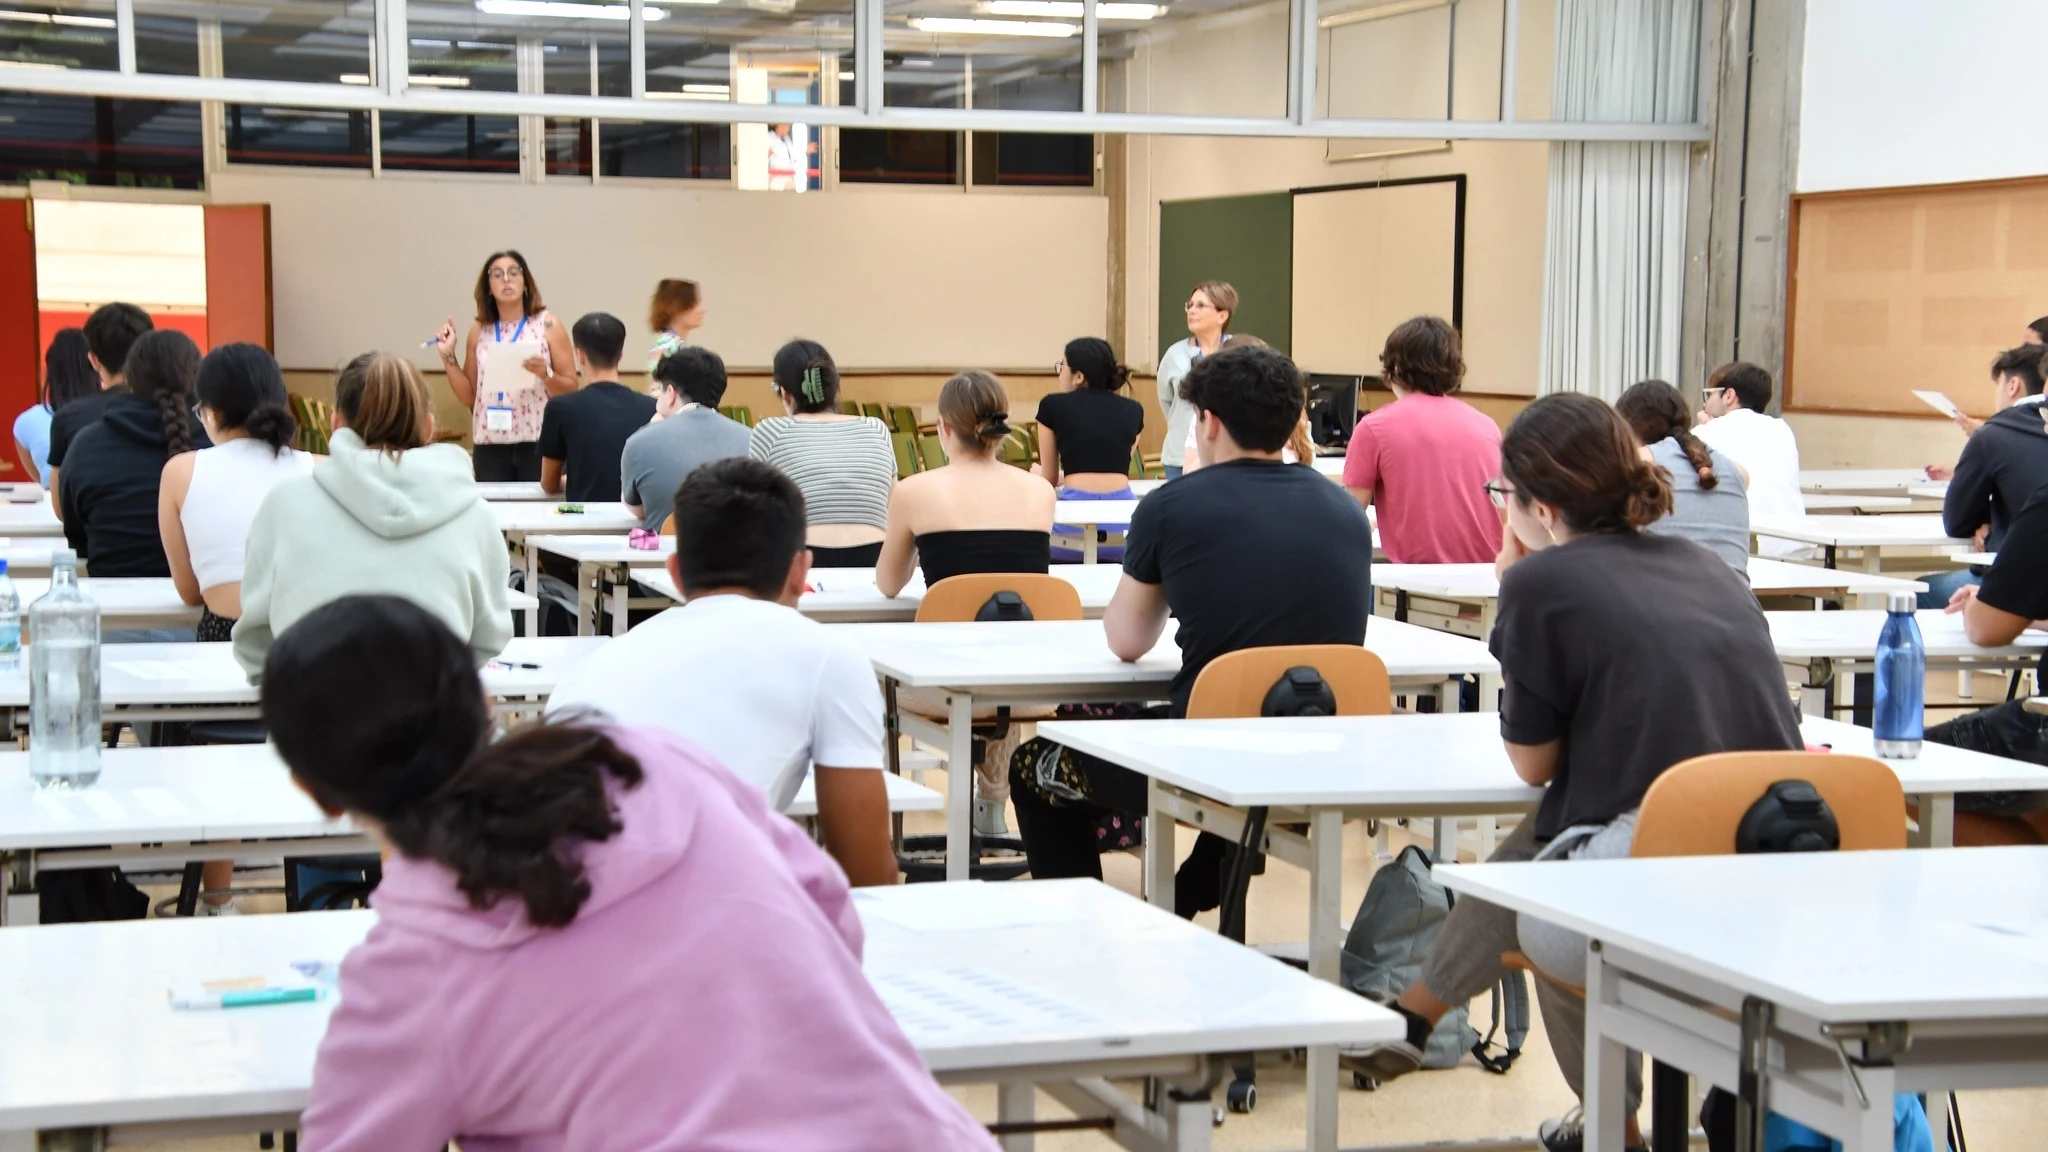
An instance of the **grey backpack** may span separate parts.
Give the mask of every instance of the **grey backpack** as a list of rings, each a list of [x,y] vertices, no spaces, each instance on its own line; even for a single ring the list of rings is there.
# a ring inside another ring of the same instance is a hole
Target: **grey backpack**
[[[1453,904],[1453,895],[1431,876],[1431,856],[1420,847],[1411,846],[1375,873],[1348,933],[1341,958],[1340,981],[1354,993],[1386,1005],[1418,978],[1424,962]],[[1455,1067],[1469,1050],[1487,1071],[1504,1074],[1519,1056],[1529,1028],[1529,993],[1522,972],[1510,972],[1494,989],[1492,1025],[1484,1038],[1468,1023],[1468,1005],[1457,1005],[1440,1021],[1427,1042],[1422,1067],[1431,1069]],[[1496,1038],[1505,1027],[1501,1052],[1493,1053]]]

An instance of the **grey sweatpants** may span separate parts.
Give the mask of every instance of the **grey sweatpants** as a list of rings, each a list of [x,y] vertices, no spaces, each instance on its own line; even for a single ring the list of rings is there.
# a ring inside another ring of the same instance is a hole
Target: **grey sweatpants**
[[[1547,924],[1538,929],[1534,920],[1526,933],[1539,947],[1535,952],[1523,946],[1524,931],[1515,912],[1466,896],[1457,901],[1425,960],[1420,979],[1426,990],[1447,1005],[1464,1004],[1502,979],[1508,972],[1500,957],[1506,952],[1523,951],[1553,978],[1534,980],[1536,996],[1551,1050],[1569,1087],[1582,1101],[1585,1066],[1585,1002],[1582,995],[1557,985],[1558,979],[1578,988],[1585,984],[1586,940]],[[1532,861],[1545,846],[1534,838],[1534,818],[1525,818],[1510,836],[1496,848],[1488,862]],[[1626,1062],[1627,1113],[1636,1113],[1643,1091],[1640,1054],[1631,1051]],[[1565,961],[1577,956],[1576,965]]]

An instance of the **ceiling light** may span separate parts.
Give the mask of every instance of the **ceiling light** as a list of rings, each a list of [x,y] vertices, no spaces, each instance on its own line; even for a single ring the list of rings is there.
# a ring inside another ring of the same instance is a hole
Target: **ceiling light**
[[[844,82],[854,82],[857,78],[856,72],[850,70],[838,72],[838,78]]]
[[[412,75],[407,77],[407,85],[417,87],[460,88],[470,87],[470,78],[461,76],[421,75]]]
[[[1083,4],[1078,0],[990,0],[977,6],[978,10],[992,15],[1018,17],[1082,18],[1084,14]],[[1167,12],[1166,6],[1152,3],[1098,3],[1097,10],[1098,19],[1136,21],[1153,19]]]
[[[724,102],[728,100],[728,95],[682,91],[665,91],[649,90],[644,93],[646,99],[663,100],[680,100]]]
[[[630,5],[619,3],[583,3],[572,0],[476,0],[476,8],[489,15],[623,21],[631,20]],[[643,10],[645,21],[657,21],[666,18],[666,11],[647,5]]]
[[[371,79],[369,75],[364,73],[348,73],[339,75],[339,83],[346,85],[367,86],[371,84]]]
[[[0,60],[0,71],[11,68],[20,69],[53,70],[69,70],[67,65],[45,62],[4,60]]]
[[[912,29],[921,32],[944,34],[967,34],[1001,36],[1059,38],[1069,37],[1079,33],[1078,25],[1046,22],[994,20],[936,17],[914,17],[909,22]]]
[[[730,95],[730,84],[696,84],[686,83],[681,86],[682,92],[690,94],[703,95],[713,95],[722,97]]]
[[[0,9],[0,19],[29,23],[50,24],[81,27],[112,28],[116,26],[114,18],[35,12],[6,9]]]

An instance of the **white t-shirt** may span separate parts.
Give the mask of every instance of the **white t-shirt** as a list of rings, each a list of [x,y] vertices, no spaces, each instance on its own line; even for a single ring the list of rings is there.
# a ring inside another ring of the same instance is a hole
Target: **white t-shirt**
[[[1771,518],[1796,518],[1806,514],[1799,482],[1800,463],[1796,437],[1785,421],[1748,408],[1739,408],[1695,427],[1697,438],[1731,458],[1749,473],[1747,492],[1752,523]],[[1764,556],[1788,559],[1810,559],[1818,553],[1812,546],[1765,536],[1758,540],[1758,552]]]
[[[700,598],[659,614],[609,642],[575,668],[555,689],[547,710],[551,716],[576,707],[597,710],[622,723],[663,727],[701,746],[735,774],[763,788],[773,808],[787,809],[813,762],[840,768],[882,768],[885,762],[881,695],[872,665],[857,648],[825,626],[779,604],[736,594]]]

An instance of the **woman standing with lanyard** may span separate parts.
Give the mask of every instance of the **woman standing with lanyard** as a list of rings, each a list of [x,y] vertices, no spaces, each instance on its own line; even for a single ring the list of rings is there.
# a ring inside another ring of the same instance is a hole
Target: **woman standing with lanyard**
[[[473,472],[478,482],[539,481],[541,467],[538,445],[543,411],[550,395],[575,391],[574,361],[567,332],[545,309],[540,292],[522,255],[514,249],[492,254],[480,273],[474,291],[477,319],[465,337],[466,360],[457,362],[452,317],[446,321],[434,340],[450,385],[456,396],[472,409]],[[514,345],[532,349],[515,370],[502,357],[491,367],[491,346]]]
[[[650,324],[654,339],[647,369],[650,377],[662,359],[689,344],[692,333],[704,323],[706,311],[699,285],[688,279],[664,278],[658,282],[651,301]],[[659,395],[659,384],[650,383],[650,393]]]
[[[1183,454],[1194,409],[1178,397],[1179,383],[1196,361],[1215,352],[1231,339],[1227,331],[1238,306],[1238,294],[1230,284],[1219,281],[1207,281],[1195,286],[1184,306],[1189,338],[1171,345],[1162,357],[1157,374],[1158,399],[1166,422],[1161,458],[1167,480],[1176,479],[1182,474]]]

